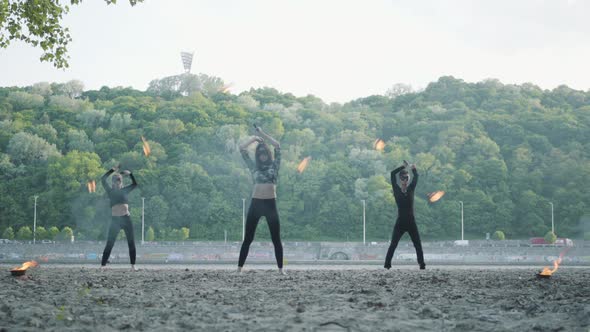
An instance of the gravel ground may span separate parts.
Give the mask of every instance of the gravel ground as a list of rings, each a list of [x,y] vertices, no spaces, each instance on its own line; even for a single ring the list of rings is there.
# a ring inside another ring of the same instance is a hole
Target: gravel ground
[[[560,268],[551,279],[537,279],[537,268],[439,266],[422,271],[414,267],[396,267],[388,271],[373,267],[355,268],[339,267],[305,269],[292,267],[286,276],[279,275],[276,270],[253,266],[241,274],[234,273],[233,268],[146,266],[135,272],[115,265],[105,272],[95,266],[54,266],[46,265],[29,270],[24,277],[10,276],[8,265],[0,267],[6,272],[0,274],[0,330],[15,331],[52,330],[56,331],[137,330],[170,331],[183,330],[230,331],[411,331],[418,330],[455,331],[551,330],[590,331],[590,268]]]

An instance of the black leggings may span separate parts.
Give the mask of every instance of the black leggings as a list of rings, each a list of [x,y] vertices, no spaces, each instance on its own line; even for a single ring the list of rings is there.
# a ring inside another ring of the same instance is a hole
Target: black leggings
[[[117,237],[119,233],[121,228],[124,230],[127,240],[129,249],[129,253],[131,264],[134,265],[136,260],[136,250],[134,240],[134,236],[133,227],[130,216],[128,215],[126,216],[113,216],[108,232],[108,237],[106,245],[103,254],[101,264],[103,266],[105,266],[107,262]]]
[[[418,263],[422,268],[425,264],[424,261],[423,252],[421,244],[420,238],[417,226],[414,220],[399,220],[399,218],[394,227],[391,242],[386,255],[384,268],[391,268],[391,261],[393,257],[396,248],[402,236],[406,232],[408,232],[410,236],[416,251]]]
[[[283,250],[280,235],[280,226],[278,213],[275,199],[259,199],[253,198],[250,205],[247,216],[245,228],[245,236],[244,241],[241,247],[238,265],[239,267],[243,266],[248,255],[250,245],[254,239],[255,231],[259,220],[262,216],[266,217],[275,251],[275,255],[278,267],[283,268]]]

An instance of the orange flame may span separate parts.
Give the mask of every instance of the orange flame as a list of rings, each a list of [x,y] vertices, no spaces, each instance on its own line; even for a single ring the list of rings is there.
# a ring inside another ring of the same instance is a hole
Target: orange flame
[[[430,203],[433,203],[437,201],[444,196],[445,192],[446,191],[436,191],[431,193],[430,192],[427,196]]]
[[[558,259],[554,260],[553,265],[554,265],[553,269],[548,268],[550,267],[545,267],[539,274],[539,275],[546,276],[550,276],[555,272],[559,269],[558,268],[562,261],[563,256],[569,251],[569,248],[566,248],[565,250],[561,252]]]
[[[143,148],[144,154],[147,158],[151,153],[151,150],[149,145],[146,139],[142,136],[141,137],[143,144]]]
[[[96,192],[96,184],[95,180],[92,180],[87,183],[88,191],[90,193]]]
[[[12,271],[25,271],[29,268],[38,266],[38,263],[35,261],[29,261],[24,263],[23,263],[21,267],[16,267],[11,270]]]
[[[376,139],[373,145],[374,148],[378,151],[383,151],[385,146],[385,142],[381,139],[377,138],[379,139]]]
[[[300,162],[297,168],[297,170],[300,174],[301,173],[305,170],[308,165],[308,164],[311,159],[311,157],[306,157]]]
[[[219,90],[219,92],[224,93],[229,93],[230,89],[233,87],[233,83],[228,83],[230,84],[223,85]]]
[[[555,268],[551,269],[548,267],[546,267],[538,274],[546,276],[550,276],[555,272],[558,270],[559,265],[561,262],[561,258],[557,258],[553,263]]]

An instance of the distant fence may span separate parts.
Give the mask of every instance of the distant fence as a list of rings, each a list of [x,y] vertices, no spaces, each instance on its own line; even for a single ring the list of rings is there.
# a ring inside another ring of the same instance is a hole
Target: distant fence
[[[532,246],[523,241],[470,241],[468,246],[455,246],[452,241],[423,243],[425,258],[431,264],[538,264],[551,263],[562,251],[568,250],[563,259],[565,264],[590,265],[590,248],[581,243],[569,248],[553,246]],[[241,242],[159,242],[153,243],[137,244],[137,263],[237,263]],[[328,263],[332,262],[369,263],[382,263],[389,244],[372,242],[365,245],[357,242],[284,242],[284,258],[287,263]],[[45,263],[99,263],[105,242],[77,242],[72,243],[0,244],[0,263],[17,262],[35,259]],[[250,249],[248,262],[274,263],[274,249],[271,242],[254,242]],[[415,264],[416,260],[415,251],[410,241],[401,241],[397,249],[394,260],[399,263]],[[113,249],[110,260],[111,263],[127,263],[129,259],[126,241],[118,241]]]

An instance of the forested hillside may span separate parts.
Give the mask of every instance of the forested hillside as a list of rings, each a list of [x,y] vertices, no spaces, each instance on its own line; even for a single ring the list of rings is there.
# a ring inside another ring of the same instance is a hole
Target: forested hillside
[[[110,207],[98,179],[108,169],[116,164],[133,171],[141,187],[131,194],[130,206],[136,232],[140,232],[141,197],[145,197],[145,223],[155,231],[156,240],[178,238],[182,227],[188,228],[192,239],[223,240],[226,229],[230,240],[241,240],[242,223],[242,198],[249,198],[253,182],[238,152],[238,144],[252,134],[254,122],[281,142],[283,154],[278,189],[278,202],[283,240],[339,240],[362,241],[362,201],[366,200],[367,241],[386,241],[390,236],[396,213],[388,173],[404,160],[416,163],[420,176],[416,197],[417,224],[424,239],[457,239],[460,235],[460,201],[464,201],[465,229],[468,238],[481,238],[500,229],[510,239],[545,235],[551,228],[551,201],[555,209],[555,224],[557,236],[581,237],[583,217],[590,212],[590,94],[563,86],[548,91],[531,84],[505,85],[494,79],[472,84],[452,77],[442,77],[419,92],[392,90],[388,96],[371,96],[342,104],[327,104],[315,96],[298,97],[269,88],[252,90],[236,95],[227,92],[222,79],[201,75],[181,75],[153,81],[147,91],[104,87],[97,91],[85,91],[81,82],[74,81],[63,84],[40,83],[30,87],[0,87],[0,234],[26,238],[31,235],[23,226],[32,228],[34,199],[37,194],[37,225],[45,228],[70,226],[79,239],[104,239],[104,231],[110,219]],[[443,189],[447,194],[435,204],[427,203],[427,193]],[[308,155],[313,158],[304,172],[297,173],[297,164]],[[256,239],[269,239],[266,224],[261,221]],[[142,148],[142,135],[148,140],[153,154],[145,157]],[[383,152],[373,148],[373,143],[379,137],[386,142]],[[97,180],[97,192],[88,192],[87,181]],[[37,238],[50,237],[44,233]]]

